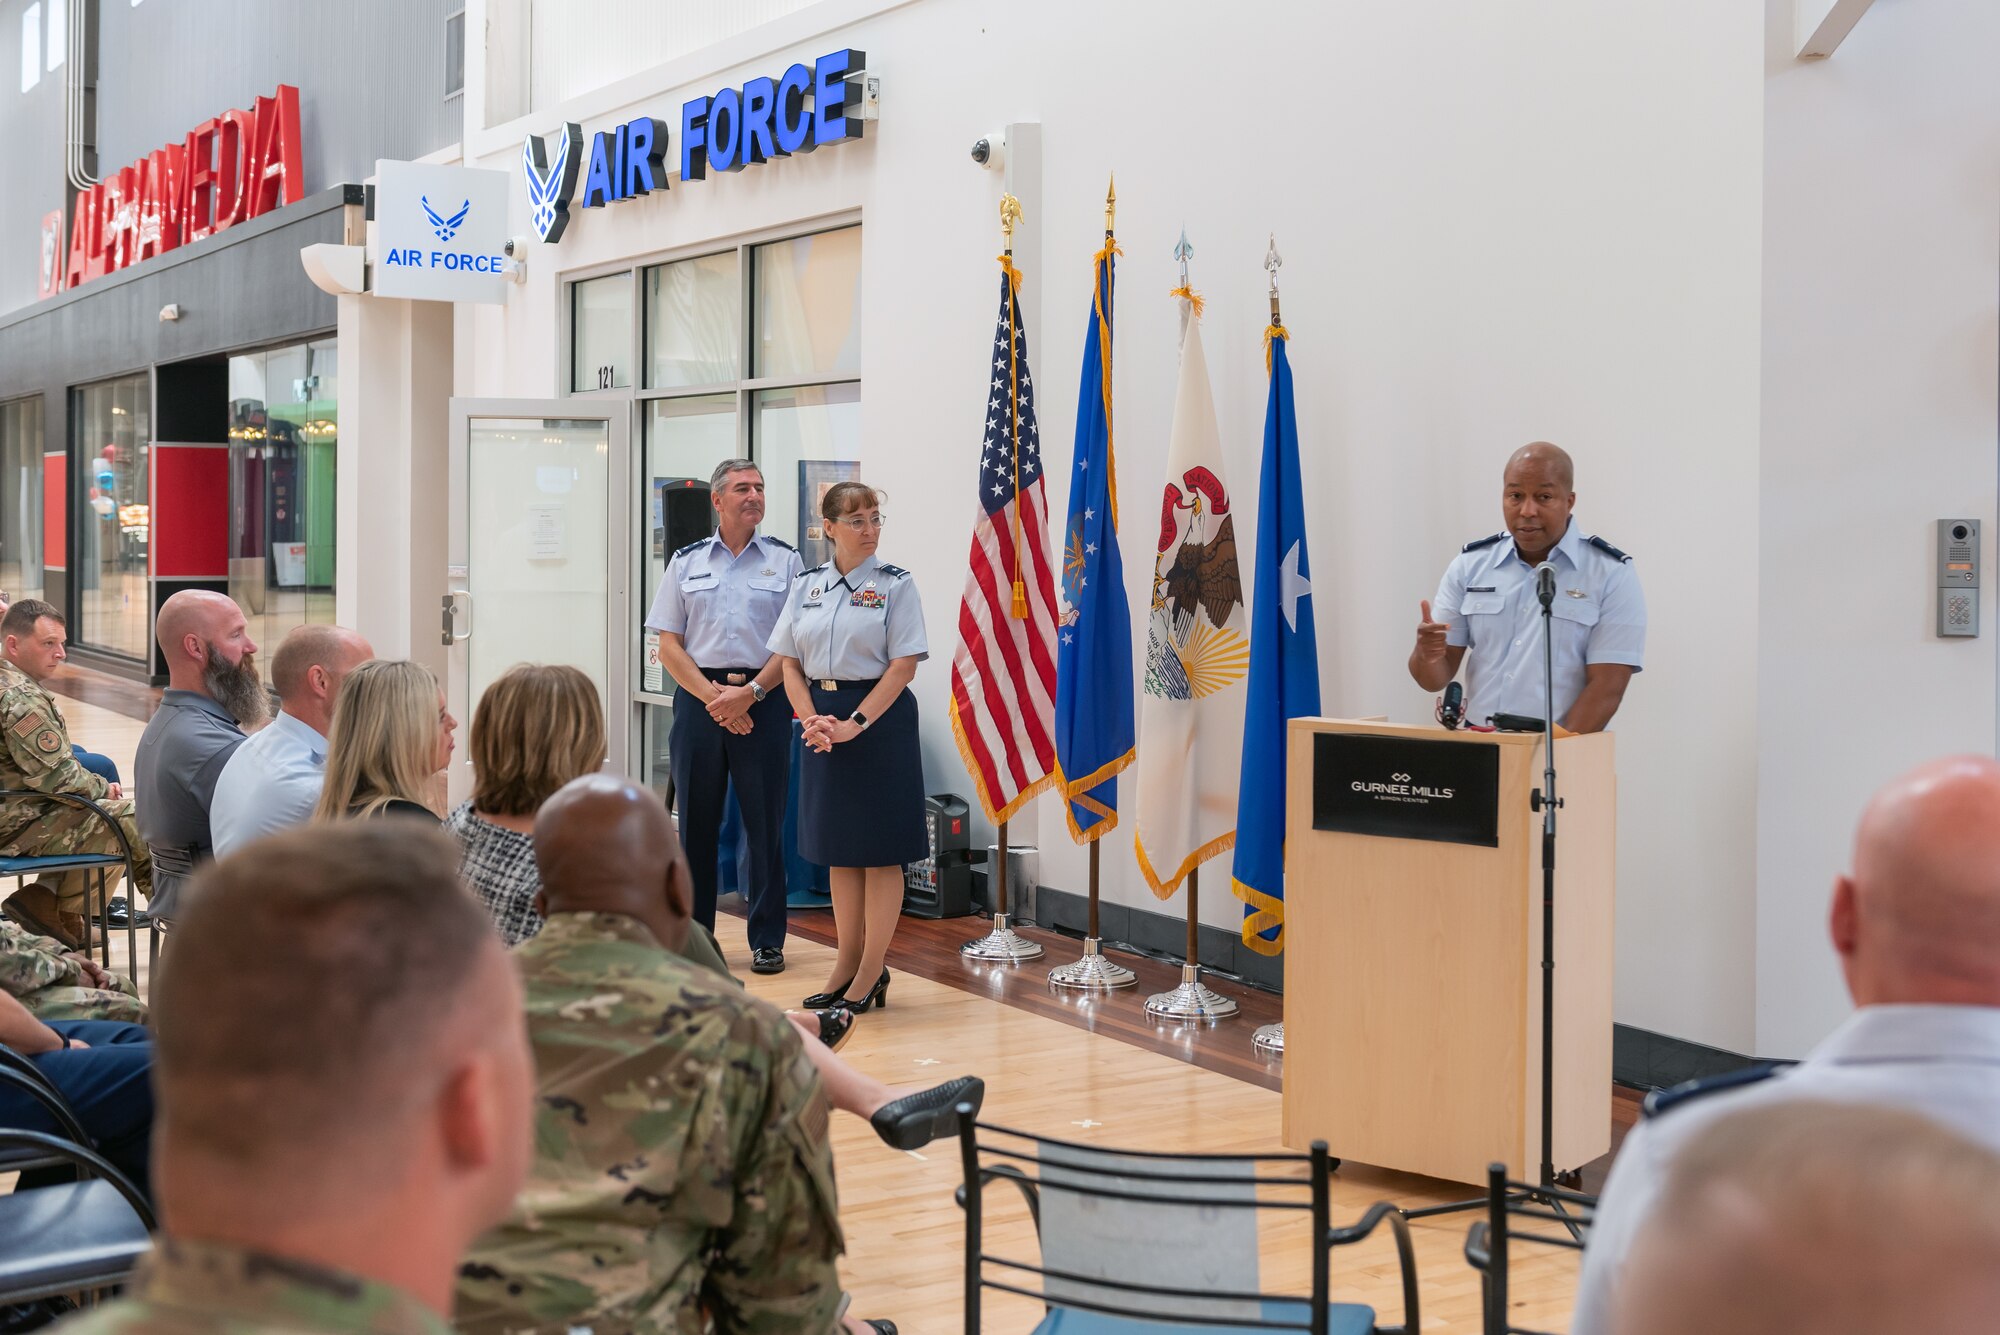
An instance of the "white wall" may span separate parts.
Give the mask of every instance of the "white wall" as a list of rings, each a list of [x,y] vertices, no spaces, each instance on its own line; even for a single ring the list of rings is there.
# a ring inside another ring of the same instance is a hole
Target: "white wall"
[[[1234,486],[1253,490],[1265,392],[1262,343],[1266,233],[1276,230],[1299,408],[1328,712],[1427,718],[1431,704],[1403,671],[1417,608],[1461,543],[1497,529],[1501,462],[1525,440],[1553,438],[1578,456],[1581,522],[1636,555],[1653,618],[1648,663],[1619,719],[1622,802],[1618,1018],[1733,1049],[1752,1046],[1759,596],[1756,578],[1761,127],[1760,13],[1740,0],[1272,4],[1255,12],[1182,0],[1143,8],[1020,0],[1002,6],[923,0],[829,33],[813,25],[869,6],[830,0],[725,46],[728,68],[671,67],[671,82],[626,105],[586,101],[586,134],[645,110],[677,127],[680,100],[843,44],[864,48],[884,81],[883,118],[866,140],[600,211],[578,212],[560,248],[536,247],[530,282],[503,308],[460,309],[460,394],[555,394],[557,272],[858,207],[865,219],[863,401],[869,476],[922,485],[923,504],[899,504],[887,556],[917,569],[935,650],[919,676],[930,787],[967,791],[944,716],[948,662],[967,539],[994,301],[999,181],[966,160],[972,141],[1012,120],[1042,124],[1041,309],[1028,314],[1051,462],[1065,465],[1105,180],[1116,169],[1123,248],[1115,387],[1130,597],[1142,606],[1175,368],[1172,243],[1185,224],[1208,308],[1206,338]],[[1051,803],[1041,814],[1044,882],[1081,891],[1085,864]],[[1152,905],[1131,858],[1129,821],[1105,847],[1106,898]],[[518,172],[519,136],[467,134],[475,160]],[[1202,916],[1219,925],[1241,920],[1216,870]]]
[[[1766,107],[1763,413],[1760,522],[1754,547],[1762,608],[1757,763],[1758,858],[1756,1048],[1762,1054],[1795,1055],[1820,1038],[1848,1009],[1823,927],[1830,880],[1845,865],[1854,818],[1871,790],[1919,760],[1952,751],[1992,752],[1995,738],[1996,628],[1989,572],[1979,640],[1936,640],[1930,594],[1935,518],[1975,516],[1989,524],[1986,559],[1993,560],[2000,251],[2000,95],[2000,7],[1982,3],[1875,4],[1830,61],[1800,64],[1787,48],[1790,3],[1774,2]]]

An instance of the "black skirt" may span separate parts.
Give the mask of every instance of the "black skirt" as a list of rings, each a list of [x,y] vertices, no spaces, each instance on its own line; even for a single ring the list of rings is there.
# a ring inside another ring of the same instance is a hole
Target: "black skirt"
[[[805,747],[800,775],[799,852],[808,862],[831,867],[882,867],[920,861],[929,855],[916,697],[906,688],[879,719],[856,737],[824,753]],[[852,683],[827,691],[814,682],[809,686],[816,711],[844,719],[860,706],[875,683]]]

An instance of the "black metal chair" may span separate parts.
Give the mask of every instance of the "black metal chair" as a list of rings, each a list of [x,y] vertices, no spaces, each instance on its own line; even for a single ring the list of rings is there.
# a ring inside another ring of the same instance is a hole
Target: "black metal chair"
[[[32,1131],[0,1130],[0,1160],[10,1168],[20,1159],[67,1164],[76,1168],[76,1180],[14,1191],[0,1198],[0,1306],[30,1302],[63,1294],[103,1290],[123,1284],[150,1247],[156,1221],[146,1197],[119,1170],[94,1151],[60,1137]]]
[[[1332,1158],[1321,1141],[1308,1154],[1208,1155],[1106,1150],[975,1121],[972,1108],[960,1106],[960,1147],[964,1181],[957,1198],[965,1214],[965,1331],[981,1331],[983,1293],[989,1289],[1039,1300],[1045,1308],[1035,1335],[1147,1335],[1198,1328],[1226,1332],[1293,1330],[1318,1335],[1417,1335],[1420,1323],[1415,1264],[1407,1224],[1393,1206],[1379,1201],[1352,1225],[1336,1228],[1330,1223]],[[1372,1307],[1330,1301],[1330,1250],[1366,1238],[1385,1221],[1390,1226],[1401,1272],[1403,1325],[1381,1326]],[[1311,1286],[1309,1294],[1263,1292],[1259,1279],[1259,1212],[1304,1212],[1309,1220]],[[1036,1260],[989,1254],[985,1190],[998,1182],[1020,1190],[1033,1220]]]
[[[1496,1163],[1489,1165],[1486,1218],[1470,1226],[1465,1246],[1466,1261],[1482,1275],[1482,1335],[1540,1335],[1544,1333],[1509,1324],[1509,1248],[1513,1241],[1527,1242],[1581,1251],[1585,1245],[1576,1230],[1587,1230],[1597,1202],[1594,1196],[1551,1188],[1539,1188],[1507,1180],[1505,1165]],[[1510,1225],[1510,1219],[1531,1219],[1557,1222],[1566,1228],[1561,1235],[1519,1231]],[[1557,1202],[1554,1206],[1523,1197],[1523,1193],[1533,1190]]]
[[[14,880],[17,890],[27,879],[80,870],[87,875],[83,953],[90,954],[94,922],[102,922],[105,928],[99,943],[100,964],[110,968],[110,933],[108,910],[113,869],[121,869],[128,886],[134,885],[134,852],[119,821],[95,801],[76,794],[50,794],[27,790],[0,790],[0,802],[36,800],[81,808],[90,812],[111,831],[121,852],[104,854],[70,854],[41,857],[0,857],[0,881]],[[130,911],[126,924],[128,965],[136,976],[137,894],[128,892]],[[157,958],[157,939],[149,940],[149,956]],[[96,887],[96,909],[90,906],[90,886]]]

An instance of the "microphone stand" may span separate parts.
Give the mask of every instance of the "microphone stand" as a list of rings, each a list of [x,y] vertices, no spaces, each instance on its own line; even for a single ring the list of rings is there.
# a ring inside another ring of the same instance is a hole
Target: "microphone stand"
[[[1542,988],[1540,1096],[1540,1160],[1537,1186],[1508,1194],[1509,1202],[1545,1205],[1579,1242],[1583,1238],[1580,1225],[1565,1204],[1595,1205],[1592,1198],[1563,1188],[1553,1162],[1553,1081],[1554,1035],[1556,811],[1564,804],[1557,794],[1554,754],[1553,643],[1553,605],[1556,579],[1554,566],[1546,561],[1536,568],[1537,594],[1542,616],[1544,673],[1544,770],[1542,787],[1531,791],[1530,807],[1542,815]],[[1399,1212],[1409,1219],[1486,1208],[1490,1202],[1483,1198]]]

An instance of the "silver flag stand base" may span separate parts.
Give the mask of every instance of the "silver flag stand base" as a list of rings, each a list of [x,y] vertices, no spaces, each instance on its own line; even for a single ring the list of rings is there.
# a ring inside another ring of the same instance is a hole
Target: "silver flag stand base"
[[[1057,967],[1049,973],[1049,984],[1058,987],[1094,991],[1105,991],[1133,986],[1137,980],[1133,971],[1110,961],[1101,952],[1101,939],[1092,937],[1085,940],[1083,955],[1075,962]]]
[[[987,936],[963,943],[960,948],[962,956],[973,959],[1004,962],[1015,962],[1041,957],[1045,949],[1039,944],[1022,937],[1010,928],[1006,914],[995,914],[992,920],[992,929]]]
[[[1283,1056],[1285,1049],[1285,1040],[1284,1025],[1280,1023],[1260,1026],[1253,1034],[1252,1042],[1254,1050],[1263,1055],[1272,1056]]]
[[[1199,965],[1183,965],[1183,982],[1173,990],[1152,995],[1145,1004],[1146,1011],[1154,1017],[1184,1020],[1208,1020],[1225,1018],[1236,1014],[1239,1009],[1238,1003],[1211,990],[1201,983]]]

